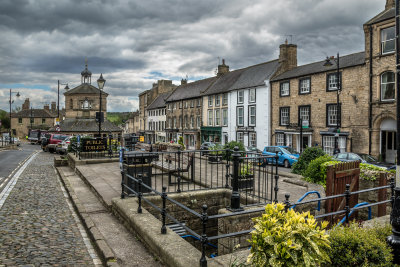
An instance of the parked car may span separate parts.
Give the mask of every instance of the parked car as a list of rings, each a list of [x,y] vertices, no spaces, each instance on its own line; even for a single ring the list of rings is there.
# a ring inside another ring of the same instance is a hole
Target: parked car
[[[46,134],[46,139],[44,140],[42,140],[42,144],[41,144],[43,151],[49,151],[50,153],[54,153],[56,150],[57,145],[68,137],[69,137],[68,135],[56,134]]]
[[[299,157],[299,153],[291,148],[292,147],[284,146],[268,146],[266,147],[265,147],[262,153],[263,155],[270,156],[274,156],[278,153],[278,164],[283,166],[287,168],[291,167],[297,161]],[[275,158],[269,158],[267,159],[269,163],[275,163]]]
[[[205,142],[201,144],[200,149],[201,150],[208,150],[213,147],[217,145],[216,144],[211,142]],[[208,154],[208,152],[202,152],[201,155]]]
[[[379,162],[376,158],[370,155],[361,153],[343,152],[341,153],[336,154],[332,157],[336,160],[345,162],[354,161],[360,161],[361,163],[365,163],[384,168],[388,170],[393,169],[395,169],[395,165],[388,163],[383,162]]]
[[[12,137],[12,142],[18,146],[22,145],[21,144],[20,139],[17,137]]]
[[[71,136],[68,136],[68,137],[59,143],[57,144],[56,149],[56,153],[61,154],[66,154],[68,150],[68,145],[69,147],[70,143]]]
[[[256,157],[259,157],[262,153],[262,151],[255,147],[245,147],[246,155],[247,158],[254,163],[261,164],[262,162],[263,161]]]

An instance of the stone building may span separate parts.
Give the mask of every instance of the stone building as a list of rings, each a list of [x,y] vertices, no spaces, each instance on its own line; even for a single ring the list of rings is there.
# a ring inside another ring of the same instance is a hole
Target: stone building
[[[128,119],[125,123],[125,128],[124,133],[127,134],[131,134],[133,133],[137,135],[139,134],[139,110],[136,111],[131,113]]]
[[[171,80],[159,80],[153,84],[152,88],[143,92],[139,94],[139,131],[140,135],[146,136],[146,132],[151,135],[151,130],[148,129],[148,119],[146,110],[148,106],[156,99],[158,95],[169,92],[173,91],[177,86],[173,84]],[[147,143],[148,141],[146,138],[145,140]]]
[[[13,134],[20,138],[23,138],[28,135],[30,129],[48,130],[55,125],[57,116],[56,102],[51,102],[51,108],[48,104],[44,105],[43,109],[39,109],[31,107],[31,103],[28,97],[22,105],[22,110],[16,113],[12,113],[11,120],[12,130]],[[60,110],[60,113],[63,114],[65,110]]]
[[[161,142],[166,142],[166,134],[165,130],[166,126],[166,104],[165,99],[170,95],[170,91],[166,93],[163,93],[158,96],[147,108],[148,127],[146,127],[150,130],[146,133],[146,138],[152,142],[150,143]]]
[[[65,119],[61,121],[59,127],[55,127],[50,130],[72,135],[78,135],[99,136],[99,124],[96,120],[96,112],[100,112],[100,95],[101,97],[101,110],[104,114],[104,122],[101,123],[101,137],[107,137],[111,131],[114,137],[120,139],[122,134],[122,129],[107,120],[107,100],[108,94],[101,90],[91,84],[91,78],[92,74],[88,69],[87,62],[85,68],[81,73],[81,85],[69,90],[64,93],[65,99]]]
[[[300,151],[300,142],[304,147],[315,145],[321,146],[327,153],[332,154],[336,145],[343,151],[349,151],[370,154],[388,162],[394,162],[396,151],[396,114],[395,87],[395,13],[393,0],[386,0],[386,9],[363,25],[365,36],[365,51],[339,57],[341,89],[338,95],[337,86],[336,63],[327,68],[322,61],[296,67],[288,71],[280,73],[271,80],[273,106],[272,113],[272,143],[279,145],[289,145]],[[308,122],[304,126],[309,128],[302,129],[302,140],[300,140],[300,120]],[[336,104],[339,96],[339,106]]]

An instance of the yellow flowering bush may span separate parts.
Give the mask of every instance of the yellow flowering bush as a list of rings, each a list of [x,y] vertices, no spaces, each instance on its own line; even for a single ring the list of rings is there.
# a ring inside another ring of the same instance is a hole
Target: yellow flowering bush
[[[308,212],[299,213],[292,210],[285,211],[285,206],[280,203],[276,204],[268,204],[265,208],[265,213],[260,217],[254,218],[255,228],[251,233],[251,252],[247,260],[251,264],[255,266],[319,266],[324,263],[330,263],[330,256],[329,258],[330,247],[329,236],[324,232],[329,222],[323,222],[319,227],[313,216]]]

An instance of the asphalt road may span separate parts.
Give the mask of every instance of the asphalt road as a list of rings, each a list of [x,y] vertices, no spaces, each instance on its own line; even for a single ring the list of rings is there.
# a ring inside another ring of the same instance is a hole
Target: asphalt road
[[[30,156],[34,151],[39,150],[40,150],[40,146],[36,145],[26,144],[21,144],[21,146],[16,150],[6,150],[0,151],[0,183],[12,173],[12,171],[16,169],[20,163]]]

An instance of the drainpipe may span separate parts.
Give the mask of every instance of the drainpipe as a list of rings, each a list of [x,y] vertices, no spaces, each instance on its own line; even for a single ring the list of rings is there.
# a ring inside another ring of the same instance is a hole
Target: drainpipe
[[[372,132],[372,86],[373,80],[372,82],[373,74],[372,54],[373,44],[372,46],[373,38],[373,34],[372,27],[373,26],[369,25],[370,41],[369,58],[369,143],[368,141],[369,147],[368,154],[371,154]]]

